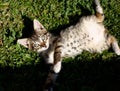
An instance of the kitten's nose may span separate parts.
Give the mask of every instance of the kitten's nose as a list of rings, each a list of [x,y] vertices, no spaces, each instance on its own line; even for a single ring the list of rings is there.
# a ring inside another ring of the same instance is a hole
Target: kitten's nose
[[[47,47],[45,42],[43,42],[39,45],[42,47]]]

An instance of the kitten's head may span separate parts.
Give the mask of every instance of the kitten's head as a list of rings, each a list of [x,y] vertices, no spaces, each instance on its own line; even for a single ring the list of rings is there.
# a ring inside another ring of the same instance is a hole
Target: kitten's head
[[[37,52],[41,52],[47,49],[48,49],[49,45],[49,39],[50,35],[48,31],[47,33],[47,31],[44,27],[38,20],[34,19],[33,24],[34,29],[34,33],[31,37],[27,38],[20,39],[19,38],[17,42],[21,45],[27,48]]]

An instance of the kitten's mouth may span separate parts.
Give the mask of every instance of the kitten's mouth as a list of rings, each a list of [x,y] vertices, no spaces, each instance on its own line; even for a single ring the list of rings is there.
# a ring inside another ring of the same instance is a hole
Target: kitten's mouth
[[[42,47],[46,47],[45,48],[47,47],[45,42],[43,42],[39,45]]]

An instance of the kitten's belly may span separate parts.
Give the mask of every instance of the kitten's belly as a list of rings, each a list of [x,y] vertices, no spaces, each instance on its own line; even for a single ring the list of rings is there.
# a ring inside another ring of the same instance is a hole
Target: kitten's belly
[[[87,51],[91,53],[101,53],[105,50],[109,48],[109,47],[106,41],[102,41],[99,43],[95,43],[92,41],[85,41],[87,42],[83,43],[80,42],[76,48],[76,45],[70,46],[72,47],[65,46],[63,47],[62,52],[62,57],[66,57],[64,58],[69,57],[75,57],[75,56],[80,54],[84,51]],[[82,46],[79,46],[80,45]]]
[[[64,58],[70,57],[74,57],[79,54],[81,54],[82,50],[83,49],[79,49],[75,47],[71,47],[70,49],[68,48],[63,48],[62,53],[62,57],[66,57]]]
[[[105,29],[103,25],[99,23],[97,23],[94,17],[93,18],[87,19],[83,19],[80,24],[79,22],[75,27],[73,26],[69,28],[64,32],[62,34],[62,40],[64,41],[63,44],[64,45],[63,52],[63,56],[66,56],[71,57],[79,54],[84,50],[88,51],[92,53],[95,52],[99,52],[100,54],[103,50],[108,49],[107,41],[105,40],[107,40],[105,36]]]

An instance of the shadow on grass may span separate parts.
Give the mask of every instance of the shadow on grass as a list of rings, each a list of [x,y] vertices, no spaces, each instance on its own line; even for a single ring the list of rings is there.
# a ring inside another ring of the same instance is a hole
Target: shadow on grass
[[[63,70],[61,72],[59,80],[58,79],[60,87],[64,89],[58,90],[61,91],[75,91],[75,89],[80,89],[77,91],[120,91],[120,60],[119,58],[111,58],[110,60],[102,61],[102,59],[100,58],[90,61],[88,60],[82,60],[82,63],[80,60],[71,62],[66,64],[63,64]]]
[[[47,71],[46,67],[42,67],[45,65],[42,63],[38,64],[40,65],[35,65],[23,66],[16,68],[4,67],[6,68],[0,68],[0,91],[40,91],[41,88],[44,81],[45,77],[47,73]]]
[[[82,60],[82,61],[79,60],[68,62],[69,63],[63,62],[63,67],[57,80],[57,83],[55,87],[56,90],[54,91],[76,91],[74,90],[78,89],[78,91],[120,91],[120,62],[118,58],[113,58],[109,60],[103,61],[99,58],[98,59],[90,61],[86,60],[87,61]],[[46,73],[46,69],[43,63],[38,64],[40,65],[23,66],[19,68],[9,68],[11,67],[0,68],[0,91],[40,91],[40,89],[44,80]]]
[[[23,22],[25,27],[23,28],[22,32],[23,36],[21,37],[26,38],[31,37],[34,32],[33,23],[33,21],[32,20],[25,16],[22,17],[24,21]]]

